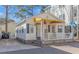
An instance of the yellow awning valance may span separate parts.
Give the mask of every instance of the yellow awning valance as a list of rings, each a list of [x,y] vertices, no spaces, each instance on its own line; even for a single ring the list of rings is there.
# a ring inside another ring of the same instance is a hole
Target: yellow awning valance
[[[52,20],[40,18],[33,18],[33,22],[38,23],[42,22],[41,21],[45,22],[54,23],[64,23],[66,21],[62,20]]]

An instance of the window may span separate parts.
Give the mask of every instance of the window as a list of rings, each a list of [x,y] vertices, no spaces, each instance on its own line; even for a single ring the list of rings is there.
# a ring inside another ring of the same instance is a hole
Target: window
[[[65,33],[70,33],[71,31],[71,26],[65,26]]]
[[[29,33],[29,24],[27,24],[27,33]]]
[[[22,33],[24,33],[24,29],[22,27]]]
[[[61,19],[65,19],[65,14],[61,14],[63,15],[59,15],[60,20]]]
[[[58,32],[62,32],[62,26],[58,26]]]
[[[48,32],[50,32],[50,25],[48,25]]]
[[[32,29],[34,29],[32,24],[31,26],[31,32],[32,34],[34,30]]]
[[[78,16],[76,15],[78,14],[74,13],[74,17]]]
[[[16,31],[18,34],[18,29]]]
[[[20,33],[20,30],[18,30],[18,33]]]
[[[65,18],[65,14],[63,14],[63,21]]]
[[[21,33],[21,29],[20,28],[19,33]]]
[[[52,26],[52,32],[55,33],[55,26]]]

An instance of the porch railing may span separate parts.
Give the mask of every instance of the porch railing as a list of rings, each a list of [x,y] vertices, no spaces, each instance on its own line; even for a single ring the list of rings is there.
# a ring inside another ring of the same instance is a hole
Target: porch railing
[[[49,34],[45,34],[44,37],[44,38],[49,40],[54,39],[52,40],[61,39],[72,39],[73,37],[73,33],[47,33]]]

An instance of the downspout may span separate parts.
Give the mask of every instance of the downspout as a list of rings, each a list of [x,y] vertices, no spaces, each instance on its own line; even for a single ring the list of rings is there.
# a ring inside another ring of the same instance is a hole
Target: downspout
[[[79,18],[79,6],[77,6],[77,40],[79,37],[78,38],[79,34],[78,25],[79,20],[78,22]]]

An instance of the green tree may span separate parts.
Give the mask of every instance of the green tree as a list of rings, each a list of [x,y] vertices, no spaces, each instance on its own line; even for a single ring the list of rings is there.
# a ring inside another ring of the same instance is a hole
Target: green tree
[[[36,6],[32,5],[28,6],[20,5],[21,6],[16,6],[16,7],[18,10],[19,11],[15,13],[15,16],[21,19],[25,19],[26,17],[26,16],[30,15],[28,16],[33,16],[33,8]]]
[[[25,19],[27,15],[28,16],[34,16],[33,8],[34,9],[36,7],[41,6],[42,8],[41,7],[41,12],[40,13],[44,12],[45,10],[43,9],[47,7],[47,5],[25,5],[27,6],[23,5],[18,5],[20,6],[16,6],[16,7],[18,10],[19,11],[15,13],[16,17],[20,18],[21,19]]]

